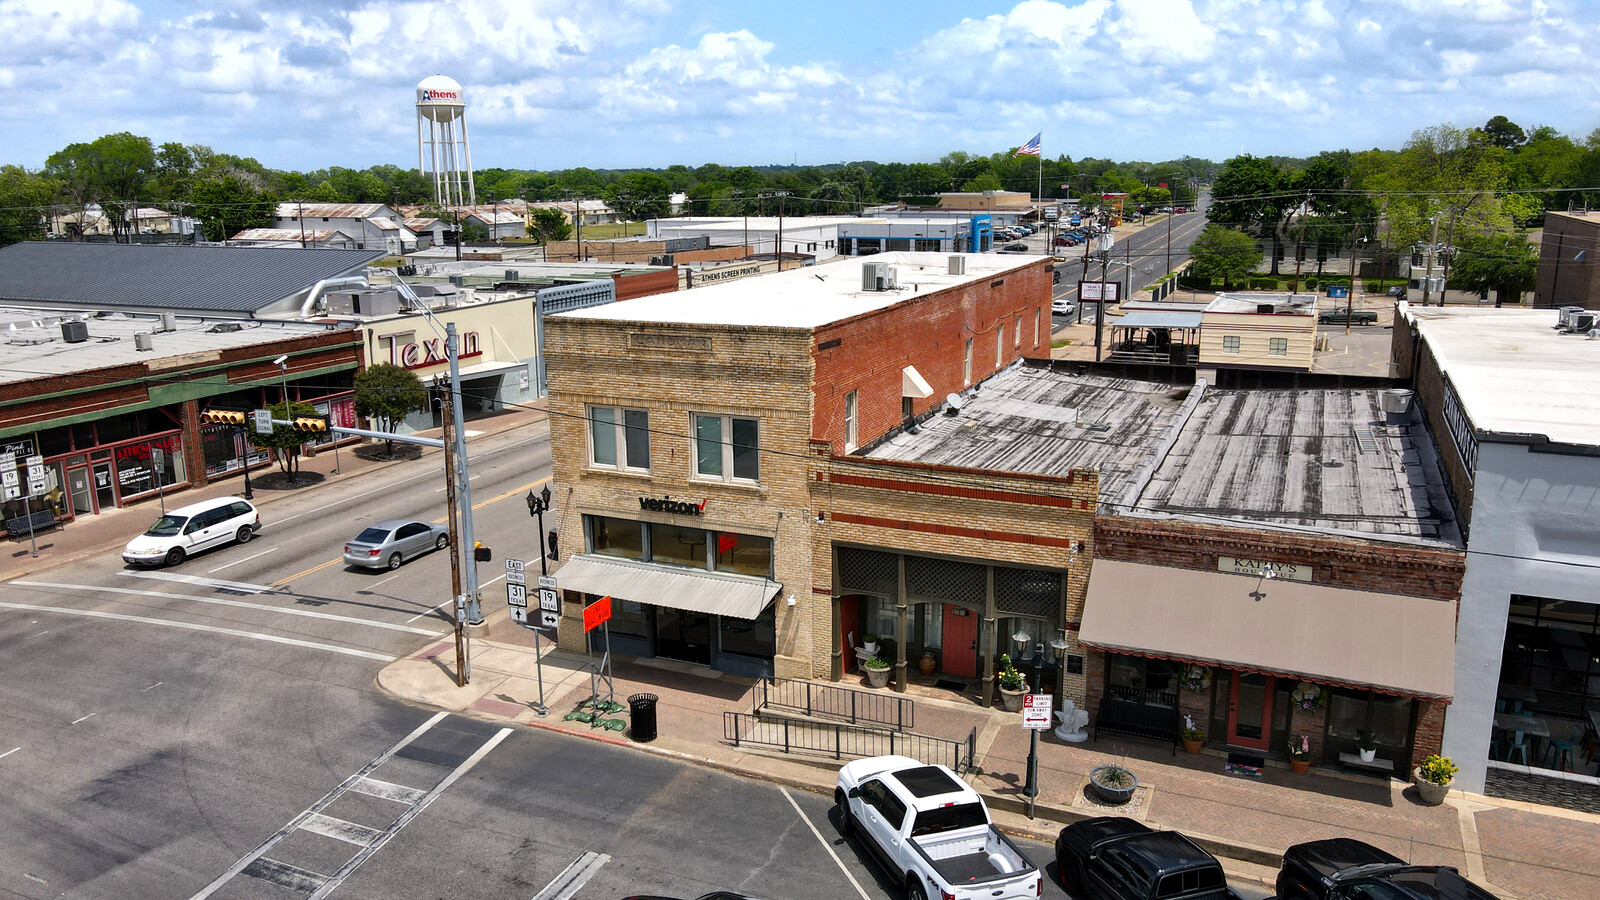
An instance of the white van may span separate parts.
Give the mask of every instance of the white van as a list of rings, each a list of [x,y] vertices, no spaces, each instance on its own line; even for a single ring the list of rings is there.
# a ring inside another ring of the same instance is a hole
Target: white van
[[[161,517],[150,529],[127,544],[123,553],[124,562],[135,565],[178,565],[189,555],[233,541],[244,543],[250,540],[260,528],[259,513],[251,503],[239,497],[223,497],[192,504],[172,511]]]

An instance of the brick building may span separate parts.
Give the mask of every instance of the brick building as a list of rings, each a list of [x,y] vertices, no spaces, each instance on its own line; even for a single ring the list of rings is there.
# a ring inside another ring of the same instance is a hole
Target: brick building
[[[1600,280],[1595,277],[1596,268],[1600,263],[1600,212],[1578,211],[1566,212],[1546,211],[1542,234],[1536,284],[1532,305],[1536,308],[1559,308],[1565,306],[1580,306],[1589,309],[1600,309]]]
[[[867,455],[889,437],[933,428],[950,395],[967,395],[1014,372],[1021,358],[1048,353],[1048,260],[893,253],[873,260],[893,269],[867,283],[857,264],[793,271],[549,317],[546,333],[555,485],[565,496],[562,530],[583,535],[581,550],[557,573],[566,599],[562,645],[582,650],[581,604],[606,593],[613,597],[612,646],[621,652],[681,659],[728,671],[796,677],[838,677],[855,665],[854,651],[868,632],[879,632],[901,685],[927,649],[937,664],[981,684],[992,670],[994,620],[1006,611],[1033,614],[1046,641],[1065,624],[1071,551],[1092,538],[1094,473],[1010,474]],[[1038,520],[1019,530],[1019,516]]]

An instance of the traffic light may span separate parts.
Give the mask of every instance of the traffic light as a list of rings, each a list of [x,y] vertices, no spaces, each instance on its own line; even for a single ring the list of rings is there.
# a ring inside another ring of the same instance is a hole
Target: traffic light
[[[551,560],[559,560],[558,547],[558,533],[556,529],[550,529],[547,536],[548,544],[548,558]]]
[[[209,409],[201,412],[201,419],[203,423],[212,424],[223,424],[239,426],[244,425],[247,419],[247,415],[244,411],[230,410],[213,410]]]
[[[330,428],[327,419],[320,417],[297,417],[292,420],[294,428],[299,431],[316,432],[326,432]]]
[[[492,557],[491,548],[485,546],[480,542],[475,541],[474,546],[474,560],[478,562],[492,562]]]

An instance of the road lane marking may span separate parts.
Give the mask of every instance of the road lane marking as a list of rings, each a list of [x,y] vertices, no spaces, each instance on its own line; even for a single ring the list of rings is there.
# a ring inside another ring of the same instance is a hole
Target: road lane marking
[[[165,682],[158,682],[146,688],[140,692],[147,692],[157,687],[162,686]]]
[[[230,563],[228,563],[208,571],[208,575],[222,570],[260,557],[266,555],[279,549],[280,548],[274,547]]]
[[[88,714],[77,719],[70,723],[71,725],[75,725],[80,723],[93,716],[97,714],[92,712]]]
[[[272,583],[272,587],[280,587],[294,580],[327,568],[343,561],[343,556],[326,561],[323,563],[277,581]]]
[[[469,476],[469,482],[479,477],[482,473],[481,472]],[[433,493],[437,493],[446,490],[448,486],[434,489]]]
[[[592,851],[586,851],[560,873],[542,890],[531,900],[569,900],[611,859],[609,855]]]
[[[454,602],[454,598],[450,598],[433,607],[406,620],[407,623],[431,614],[437,611],[443,607]]]
[[[202,576],[168,572],[152,572],[121,570],[119,574],[130,577],[186,584],[217,589],[222,589],[254,594],[273,592],[273,586],[254,583],[207,578]]]
[[[288,645],[374,660],[386,663],[395,661],[397,657],[348,647],[283,637],[267,634],[193,623],[97,611],[0,602],[0,608],[108,619],[228,635],[247,639]]]
[[[33,638],[47,634],[51,632],[47,629],[36,634],[30,636],[25,640],[30,640]]]
[[[375,588],[395,579],[399,577],[401,573],[397,573],[374,584],[370,587]]]
[[[815,836],[819,842],[832,858],[863,900],[871,900],[860,884],[848,870],[829,842],[822,835],[806,814],[802,810],[786,788],[780,787],[781,792]]]
[[[18,751],[22,748],[19,746],[0,754],[0,759],[3,759]]]
[[[220,598],[212,598],[162,592],[75,584],[26,581],[11,582],[20,586],[25,586],[90,591],[174,599],[217,605],[221,605],[267,612],[333,621],[432,636],[441,636],[440,632],[426,629],[308,610],[294,609]]]

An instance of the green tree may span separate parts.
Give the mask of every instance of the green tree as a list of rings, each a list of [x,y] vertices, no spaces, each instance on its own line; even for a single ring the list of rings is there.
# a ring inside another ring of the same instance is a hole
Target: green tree
[[[1487,139],[1492,145],[1505,150],[1512,150],[1522,144],[1527,138],[1522,128],[1503,115],[1497,115],[1488,120],[1481,130]]]
[[[299,470],[299,461],[302,447],[313,435],[284,425],[275,425],[271,434],[259,434],[250,429],[246,431],[247,440],[254,446],[260,448],[271,448],[276,450],[280,467],[287,477],[291,484],[295,483]],[[319,415],[310,403],[294,401],[287,404],[281,402],[270,405],[268,409],[273,419],[289,421],[296,417]]]
[[[390,432],[411,413],[427,409],[428,395],[420,380],[411,370],[391,363],[380,363],[369,367],[354,377],[354,402],[355,412],[359,415],[379,422],[379,430]],[[386,439],[385,456],[392,457],[393,441]]]
[[[212,240],[226,240],[238,232],[248,228],[270,227],[274,222],[277,200],[270,194],[254,190],[237,176],[230,175],[217,180],[201,180],[194,185],[189,195],[194,214],[201,222],[205,238]]]
[[[72,144],[46,159],[46,173],[62,182],[68,195],[80,209],[90,203],[98,203],[106,215],[115,239],[125,240],[132,225],[129,213],[138,203],[140,194],[147,186],[157,167],[156,151],[149,138],[122,132],[100,137],[91,142]]]
[[[565,213],[557,209],[545,208],[533,208],[530,212],[533,229],[533,235],[539,244],[547,244],[553,241],[565,241],[571,237],[573,229]]]
[[[626,174],[604,190],[603,196],[608,204],[631,221],[640,221],[663,218],[669,215],[671,210],[670,196],[672,192],[671,183],[664,177],[656,173],[635,171]]]
[[[1262,251],[1255,239],[1241,232],[1214,224],[1208,224],[1191,245],[1192,269],[1196,275],[1214,281],[1222,281],[1224,288],[1245,281],[1261,263]]]
[[[55,192],[55,185],[38,173],[30,172],[21,166],[5,165],[0,167],[0,246],[22,241],[43,239],[48,206]]]
[[[1535,247],[1522,234],[1470,236],[1461,242],[1457,255],[1451,262],[1448,274],[1449,285],[1461,290],[1486,292],[1493,289],[1497,308],[1509,303],[1517,305],[1523,292],[1534,288],[1538,270],[1538,255]]]
[[[1226,160],[1213,185],[1212,202],[1206,217],[1212,222],[1252,232],[1262,239],[1270,239],[1273,244],[1271,275],[1279,275],[1279,261],[1282,256],[1282,229],[1288,215],[1297,205],[1289,174],[1273,160],[1246,155]]]

